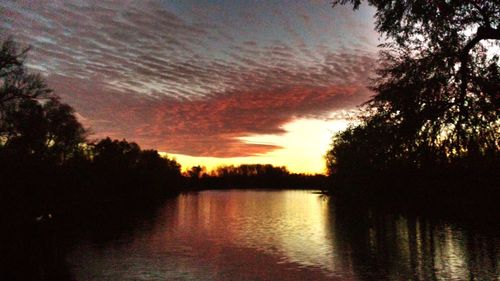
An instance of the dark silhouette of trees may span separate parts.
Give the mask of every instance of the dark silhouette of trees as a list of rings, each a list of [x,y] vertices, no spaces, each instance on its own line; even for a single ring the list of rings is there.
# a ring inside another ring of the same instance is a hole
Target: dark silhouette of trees
[[[51,92],[39,75],[28,73],[24,66],[24,61],[26,57],[27,49],[20,50],[19,46],[12,40],[9,39],[1,43],[0,52],[0,144],[5,147],[13,148],[16,147],[20,150],[28,151],[40,153],[44,145],[43,137],[45,129],[45,125],[41,117],[43,114],[42,106],[35,100],[38,98],[45,98],[49,96]]]
[[[12,39],[1,43],[0,53],[0,225],[7,231],[0,234],[0,250],[2,262],[0,266],[0,276],[13,280],[71,280],[58,245],[54,240],[61,228],[66,225],[81,227],[108,217],[118,218],[109,214],[123,214],[124,209],[130,215],[143,209],[170,194],[178,194],[183,183],[179,165],[175,160],[163,157],[155,150],[142,150],[136,143],[106,138],[95,143],[87,142],[87,131],[78,120],[72,107],[62,102],[46,85],[41,76],[29,72],[24,63],[28,49],[21,49]]]
[[[198,165],[192,167],[184,173],[184,177],[185,176],[187,181],[187,185],[192,189],[200,189],[202,186],[202,179],[203,177],[205,181],[208,176],[207,172],[206,167]]]
[[[6,149],[24,155],[34,154],[41,157],[45,153],[46,147],[46,141],[47,123],[44,117],[43,107],[35,100],[25,100],[14,105],[10,106],[4,114],[4,124],[3,129],[4,145]]]
[[[92,156],[92,175],[98,177],[93,187],[98,189],[95,192],[107,200],[114,195],[115,198],[136,200],[139,198],[148,198],[156,196],[165,195],[179,190],[181,183],[181,175],[180,171],[181,167],[175,160],[160,156],[156,150],[141,150],[138,144],[124,140],[119,141],[106,138],[94,144],[90,144]]]
[[[313,175],[290,173],[284,166],[276,167],[269,164],[243,164],[238,166],[230,165],[223,165],[218,167],[209,173],[205,171],[204,167],[195,166],[186,172],[188,179],[188,187],[191,189],[223,189],[246,188],[267,188],[288,189],[292,188],[299,189],[324,189],[326,185],[326,176],[318,174]]]
[[[3,134],[3,145],[5,150],[15,154],[28,156],[29,155],[40,158],[52,158],[52,160],[60,164],[77,153],[81,151],[81,146],[85,141],[85,137],[86,131],[73,114],[75,112],[69,105],[61,103],[57,98],[52,98],[47,101],[41,101],[33,99],[29,99],[21,100],[16,103],[11,103],[4,112],[2,132]]]
[[[87,132],[82,125],[77,119],[74,114],[74,109],[70,106],[61,102],[56,98],[52,98],[42,105],[45,112],[45,119],[47,123],[47,138],[46,143],[49,148],[49,153],[57,158],[57,162],[61,163],[82,153],[82,146],[86,141],[86,136]]]
[[[194,166],[186,172],[186,176],[192,179],[197,179],[201,178],[205,173],[206,175],[206,168],[199,165],[195,166]]]
[[[285,166],[275,167],[269,164],[243,164],[238,166],[229,165],[225,166],[224,165],[217,168],[214,173],[218,176],[252,176],[256,175],[269,176],[278,176],[282,175],[289,174],[289,173]]]
[[[39,74],[28,73],[24,65],[28,48],[22,49],[11,39],[7,39],[1,43],[0,50],[0,122],[3,122],[3,114],[8,108],[21,101],[47,97],[51,92],[44,81]]]
[[[93,160],[96,166],[100,166],[104,169],[123,169],[130,168],[134,167],[139,157],[140,151],[140,146],[133,142],[130,143],[124,140],[120,141],[116,140],[111,140],[109,137],[100,141],[93,146]]]
[[[285,186],[284,178],[290,174],[285,167],[275,167],[269,164],[265,165],[258,164],[252,165],[243,164],[239,166],[227,165],[218,167],[213,173],[215,177],[221,179],[220,185],[223,186],[232,188],[239,187],[263,187],[265,188]]]
[[[484,172],[499,166],[500,124],[498,117],[500,108],[500,68],[498,54],[489,54],[492,45],[499,46],[500,4],[496,1],[438,1],[430,3],[426,1],[366,1],[376,8],[376,29],[387,38],[380,56],[380,66],[370,88],[376,93],[364,106],[357,124],[334,137],[331,149],[326,156],[329,172],[336,180],[338,189],[354,183],[363,185],[363,191],[383,177],[385,185],[389,182],[404,184],[413,179],[431,188],[422,178],[431,178],[437,181],[436,171],[441,168],[442,174],[451,174],[443,179],[449,180],[454,172],[465,172],[469,176],[492,180],[492,175]],[[355,9],[361,4],[359,0],[336,0],[333,5],[352,3]],[[400,189],[396,191],[388,188],[391,192],[407,192]],[[377,193],[382,188],[379,183]]]

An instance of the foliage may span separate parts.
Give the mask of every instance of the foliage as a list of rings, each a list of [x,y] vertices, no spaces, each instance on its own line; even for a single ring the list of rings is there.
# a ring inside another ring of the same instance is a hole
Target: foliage
[[[61,103],[55,98],[53,98],[43,104],[36,100],[32,99],[26,99],[10,105],[4,113],[4,125],[2,129],[3,135],[3,145],[6,150],[16,154],[33,155],[42,158],[53,158],[54,161],[61,163],[80,151],[80,146],[85,140],[86,131],[73,114],[74,110],[69,105]]]
[[[62,216],[75,212],[103,207],[107,204],[124,204],[119,202],[136,203],[142,201],[148,202],[164,195],[177,192],[181,183],[180,166],[175,160],[160,156],[156,150],[142,150],[136,143],[106,138],[94,144],[86,141],[87,132],[78,120],[72,107],[62,102],[46,85],[40,75],[31,73],[25,66],[27,49],[21,50],[13,40],[7,40],[1,44],[0,51],[0,178],[2,182],[0,193],[1,218],[9,221],[15,218],[24,223],[30,223],[35,216],[49,212]]]
[[[327,155],[327,164],[330,174],[346,178],[395,169],[421,169],[435,165],[447,165],[460,162],[469,165],[490,159],[497,163],[500,144],[500,67],[498,54],[491,54],[499,44],[500,4],[496,1],[389,1],[369,0],[368,3],[376,8],[376,29],[387,38],[380,56],[380,66],[370,88],[375,92],[374,97],[364,105],[358,124],[335,136],[330,150]],[[358,0],[336,0],[333,5],[352,3],[355,9],[362,3]]]
[[[117,196],[116,192],[127,196],[142,196],[153,193],[157,195],[166,194],[168,186],[172,189],[179,188],[181,175],[180,173],[181,167],[175,160],[167,157],[163,157],[155,150],[142,150],[138,144],[124,140],[112,140],[108,137],[99,141],[95,144],[89,144],[92,157],[91,161],[92,167],[92,174],[97,175],[107,180],[110,185],[109,191]]]
[[[0,50],[0,127],[3,127],[3,120],[5,111],[19,103],[26,100],[31,100],[39,98],[45,98],[49,96],[51,91],[39,74],[29,73],[24,65],[28,49],[21,50],[17,43],[11,39],[7,39],[1,43]]]
[[[283,166],[274,166],[270,164],[242,164],[237,166],[231,165],[223,165],[218,167],[208,174],[203,167],[196,166],[191,168],[187,173],[190,177],[188,183],[190,188],[197,189],[205,188],[216,189],[251,188],[276,188],[321,189],[325,187],[325,181],[326,177],[323,175],[312,175],[291,173]]]
[[[270,176],[279,175],[284,175],[289,174],[288,170],[283,166],[279,167],[275,167],[269,164],[243,164],[238,166],[229,165],[223,166],[218,167],[213,173],[217,176],[243,176],[266,175]]]

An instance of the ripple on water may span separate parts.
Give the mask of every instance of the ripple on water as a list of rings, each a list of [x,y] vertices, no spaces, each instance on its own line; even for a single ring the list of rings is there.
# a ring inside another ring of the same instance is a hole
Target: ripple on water
[[[443,223],[396,215],[379,215],[361,209],[353,212],[340,209],[317,194],[307,191],[233,191],[211,191],[179,195],[176,199],[167,201],[152,223],[140,223],[133,229],[105,243],[95,243],[87,239],[81,239],[67,258],[78,280],[351,280],[468,280],[472,276],[478,280],[499,280],[500,261],[498,233],[484,233]]]

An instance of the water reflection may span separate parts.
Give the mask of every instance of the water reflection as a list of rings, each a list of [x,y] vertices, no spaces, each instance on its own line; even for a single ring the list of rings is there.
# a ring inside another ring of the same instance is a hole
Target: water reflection
[[[498,268],[499,264],[499,245],[498,234],[496,230],[481,231],[477,229],[460,227],[442,222],[422,219],[418,217],[412,217],[383,213],[374,213],[370,210],[362,209],[344,208],[334,205],[330,214],[330,227],[336,235],[334,242],[339,251],[346,254],[345,260],[350,260],[350,266],[361,280],[497,280],[499,276]]]
[[[300,280],[497,280],[499,276],[498,232],[492,230],[484,232],[420,218],[377,213],[359,208],[344,208],[323,199],[319,195],[304,191],[206,191],[201,193],[185,194],[169,200],[151,221],[144,221],[135,225],[135,229],[117,236],[106,243],[96,243],[91,239],[81,239],[67,259],[77,280]]]

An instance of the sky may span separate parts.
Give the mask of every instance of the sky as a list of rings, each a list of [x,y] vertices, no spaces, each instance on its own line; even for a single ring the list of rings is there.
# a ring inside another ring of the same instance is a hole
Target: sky
[[[333,134],[347,127],[356,107],[373,95],[366,86],[376,64],[378,35],[374,30],[373,9],[364,4],[355,13],[350,6],[331,8],[331,0],[300,1],[180,0],[104,0],[0,0],[0,31],[3,37],[10,35],[23,44],[31,46],[27,65],[34,71],[41,73],[62,100],[75,108],[79,119],[91,131],[90,140],[108,137],[137,142],[142,148],[155,149],[177,159],[184,168],[200,164],[210,169],[222,164],[261,163],[287,166],[291,172],[324,173],[324,157]]]

